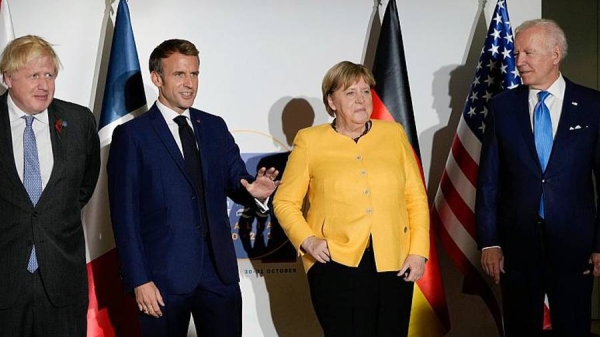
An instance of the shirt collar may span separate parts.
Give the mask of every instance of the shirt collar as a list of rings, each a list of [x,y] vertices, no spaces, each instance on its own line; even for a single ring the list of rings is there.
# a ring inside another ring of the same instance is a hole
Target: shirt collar
[[[184,112],[180,114],[168,107],[163,104],[158,100],[156,100],[156,105],[159,110],[167,123],[168,124],[175,124],[174,119],[175,118],[179,116],[186,116],[189,120],[190,118],[190,114],[189,109],[184,110]]]
[[[7,96],[7,103],[9,114],[9,118],[11,123],[16,121],[20,119],[24,116],[31,115],[22,111],[14,102],[11,97],[10,92]],[[46,125],[49,125],[48,109],[43,110],[43,111],[33,115],[36,120]]]
[[[556,81],[547,89],[545,91],[549,92],[551,95],[563,101],[566,84],[565,80],[561,72]],[[542,90],[534,89],[529,89],[529,99],[537,102],[537,94]]]

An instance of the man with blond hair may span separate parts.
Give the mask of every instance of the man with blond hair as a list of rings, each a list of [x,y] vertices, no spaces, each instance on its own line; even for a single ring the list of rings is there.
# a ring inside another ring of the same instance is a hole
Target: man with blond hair
[[[94,116],[88,108],[54,98],[55,82],[60,63],[51,45],[40,37],[28,35],[16,39],[8,44],[0,59],[0,70],[8,90],[0,99],[0,337],[19,336],[70,337],[85,336],[88,295],[84,235],[79,212],[90,198],[95,188],[100,166],[99,143]]]

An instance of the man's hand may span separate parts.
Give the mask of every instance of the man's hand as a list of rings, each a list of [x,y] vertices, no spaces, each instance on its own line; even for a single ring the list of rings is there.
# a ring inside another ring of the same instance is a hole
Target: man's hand
[[[420,279],[423,275],[425,271],[425,265],[426,259],[425,257],[413,254],[410,254],[405,260],[401,269],[397,275],[399,276],[403,276],[404,280],[410,282],[415,282]],[[408,275],[405,275],[408,270]]]
[[[588,262],[589,262],[590,265],[593,265],[593,268],[590,267],[590,270],[587,270],[582,273],[586,275],[592,272],[594,277],[596,277],[600,276],[600,253],[592,253]]]
[[[279,171],[272,167],[268,169],[261,167],[257,173],[255,181],[253,183],[249,183],[246,179],[241,179],[241,183],[252,196],[262,202],[274,192],[277,187],[280,183],[280,181],[276,181]]]
[[[330,254],[328,248],[327,241],[323,239],[319,239],[314,236],[311,236],[304,240],[301,245],[302,249],[309,254],[314,257],[317,261],[321,263],[325,263],[330,261]]]
[[[156,318],[162,317],[162,311],[160,310],[160,306],[164,307],[165,305],[159,291],[153,282],[149,282],[135,288],[134,291],[136,300],[139,310],[145,314],[152,316]]]
[[[501,248],[497,247],[487,248],[482,251],[481,260],[481,264],[483,269],[485,273],[493,278],[495,283],[499,285],[500,279],[500,273],[505,273],[504,266],[504,257]]]

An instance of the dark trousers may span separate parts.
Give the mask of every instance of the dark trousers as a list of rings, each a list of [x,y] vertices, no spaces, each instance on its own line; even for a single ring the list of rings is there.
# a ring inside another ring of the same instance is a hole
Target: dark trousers
[[[364,337],[407,336],[414,287],[414,283],[405,281],[394,272],[376,272],[372,249],[366,250],[358,267],[354,268],[342,265],[333,261],[323,264],[317,262],[308,272],[308,278],[312,302],[318,319],[326,337]]]
[[[87,328],[87,311],[88,305],[87,301],[79,304],[63,307],[55,307],[50,301],[44,288],[40,272],[36,271],[35,273],[29,274],[22,288],[22,292],[15,303],[9,308],[0,310],[0,337],[63,337],[67,336],[72,337],[85,337]]]
[[[568,337],[589,337],[591,328],[591,298],[593,283],[593,275],[582,275],[584,270],[573,270],[568,268],[558,271],[554,270],[550,262],[552,254],[560,254],[560,252],[551,252],[546,240],[545,225],[543,219],[538,219],[536,225],[540,232],[540,240],[537,244],[539,248],[539,258],[531,257],[536,261],[535,266],[521,270],[511,269],[508,261],[506,267],[506,273],[501,275],[501,284],[503,305],[505,337],[537,336]],[[552,327],[552,331],[543,331],[543,319],[544,297],[546,293],[548,297]]]
[[[215,269],[208,242],[205,241],[202,265],[202,278],[196,289],[191,294],[167,294],[160,292],[166,305],[160,309],[164,316],[156,318],[140,313],[140,320],[143,337],[186,337],[191,315],[193,318],[198,336],[213,337],[237,337],[242,335],[242,303],[240,287],[238,283],[230,284],[224,284],[220,279]]]

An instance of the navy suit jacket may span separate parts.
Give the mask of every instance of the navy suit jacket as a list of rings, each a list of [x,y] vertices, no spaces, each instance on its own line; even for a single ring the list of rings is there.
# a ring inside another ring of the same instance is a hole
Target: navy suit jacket
[[[154,105],[148,112],[118,127],[114,131],[107,168],[111,215],[121,267],[121,273],[126,289],[131,290],[140,285],[153,281],[161,292],[173,294],[191,293],[199,283],[204,240],[202,232],[203,221],[198,204],[198,192],[186,172],[184,159],[159,109]],[[227,201],[228,196],[238,203],[253,204],[253,199],[241,184],[240,179],[253,179],[248,174],[238,148],[223,119],[195,109],[189,109],[202,160],[206,210],[209,224],[211,249],[218,273],[222,281],[228,284],[240,281],[231,233]]]
[[[479,247],[501,246],[505,257],[505,268],[510,269],[540,268],[542,243],[548,248],[550,264],[564,271],[583,272],[592,252],[600,252],[599,224],[596,215],[595,189],[594,180],[600,183],[600,92],[573,83],[565,78],[566,84],[562,111],[546,171],[542,172],[535,146],[528,105],[528,87],[524,86],[499,94],[491,101],[481,153],[476,205],[476,217]],[[545,234],[541,235],[541,227],[536,225],[542,191],[544,192],[545,222]]]

